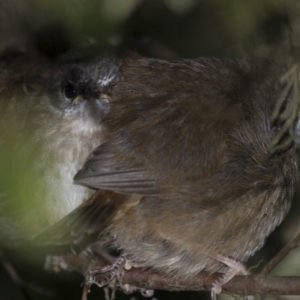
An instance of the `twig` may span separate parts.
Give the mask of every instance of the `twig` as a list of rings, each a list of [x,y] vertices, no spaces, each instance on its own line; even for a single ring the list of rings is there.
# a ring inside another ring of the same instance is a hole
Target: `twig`
[[[260,275],[265,276],[270,273],[270,272],[286,255],[293,249],[297,247],[300,240],[300,231],[296,236],[275,255],[262,270],[260,273]]]
[[[281,77],[281,82],[283,82],[287,81],[292,74],[299,68],[299,64],[295,64],[297,63],[293,64],[291,68]]]
[[[90,291],[90,288],[88,286],[84,285],[83,287],[82,300],[87,300],[88,299],[88,295]]]
[[[28,300],[32,300],[28,293],[24,287],[21,279],[18,273],[15,269],[5,257],[2,251],[0,249],[0,259],[2,264],[6,271],[13,281],[16,284],[24,298],[24,299]]]
[[[236,276],[223,286],[222,287],[223,292],[231,294],[242,295],[267,294],[272,295],[300,295],[300,277],[267,277],[263,275],[267,274],[292,248],[296,247],[300,239],[300,233],[277,254],[269,263],[260,274],[251,276]],[[140,268],[132,268],[132,269],[124,272],[122,283],[149,290],[154,290],[158,289],[172,291],[201,291],[205,290],[209,291],[214,283],[224,275],[222,273],[210,274],[205,272],[201,272],[195,276],[187,279],[179,279],[149,270],[144,270]],[[83,291],[82,300],[87,300],[89,289],[90,287],[85,286]],[[102,266],[104,261],[100,260],[99,266]],[[83,261],[90,257],[82,257]],[[98,265],[97,260],[92,263]]]
[[[180,280],[164,276],[158,273],[140,269],[133,268],[132,270],[126,271],[122,282],[133,286],[137,286],[148,289],[158,289],[172,291],[195,291],[210,290],[213,283],[224,274],[219,273],[210,275],[204,272],[200,273],[194,277],[184,280]],[[271,295],[300,295],[300,277],[277,277],[252,275],[254,276],[236,276],[223,286],[222,287],[222,291],[226,293],[240,295],[268,294]]]
[[[276,120],[280,118],[280,112],[283,106],[292,87],[293,83],[290,79],[286,85],[283,90],[277,102],[276,103],[274,110],[271,116],[271,121],[272,123],[276,121]]]
[[[293,73],[290,74],[290,78],[279,99],[278,100],[273,113],[271,117],[271,121],[273,122],[277,119],[280,120],[280,111],[284,104],[291,89],[293,89],[292,110],[289,117],[285,121],[281,129],[271,143],[269,147],[270,153],[272,154],[279,150],[287,148],[294,140],[294,128],[295,122],[298,116],[299,108],[299,88],[298,90],[299,84],[299,65],[297,64],[297,68],[293,66]],[[284,142],[280,144],[280,142],[287,133],[289,135]]]

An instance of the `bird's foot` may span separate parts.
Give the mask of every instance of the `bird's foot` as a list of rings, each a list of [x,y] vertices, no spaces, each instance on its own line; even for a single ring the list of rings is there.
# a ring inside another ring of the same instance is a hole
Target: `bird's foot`
[[[89,287],[93,284],[95,284],[100,287],[103,287],[113,282],[120,289],[126,294],[130,294],[135,292],[139,292],[145,297],[151,297],[155,291],[128,285],[130,284],[123,284],[122,281],[124,273],[124,269],[129,270],[132,266],[129,261],[128,262],[124,256],[119,256],[113,264],[106,266],[102,268],[90,270],[87,274],[85,278],[84,284]]]
[[[240,274],[244,275],[248,275],[248,272],[244,264],[237,260],[233,258],[229,257],[217,256],[218,257],[213,257],[224,264],[230,268],[223,274],[223,275],[220,279],[213,283],[211,291],[211,298],[212,300],[216,300],[216,295],[222,292],[222,286],[229,281],[236,275]]]
[[[122,277],[123,275],[123,268],[126,263],[126,260],[124,256],[120,256],[120,257],[116,259],[114,263],[110,265],[108,265],[102,268],[90,270],[85,277],[85,285],[89,286],[93,284],[95,284],[100,287],[102,287],[106,285],[116,278],[117,279]]]

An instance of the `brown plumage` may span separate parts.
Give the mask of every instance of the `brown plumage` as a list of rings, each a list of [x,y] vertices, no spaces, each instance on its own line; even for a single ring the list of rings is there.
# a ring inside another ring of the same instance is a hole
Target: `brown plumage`
[[[171,62],[140,58],[125,60],[120,70],[123,77],[114,87],[111,97],[111,112],[101,121],[106,130],[103,143],[91,154],[82,170],[75,176],[75,182],[92,187],[130,195],[141,195],[138,202],[135,197],[129,197],[127,202],[133,201],[131,206],[127,204],[122,215],[122,204],[117,217],[113,217],[110,224],[101,235],[105,241],[123,252],[125,257],[141,266],[149,267],[178,276],[190,276],[202,270],[211,272],[223,270],[224,265],[213,258],[220,255],[244,261],[263,245],[266,237],[282,220],[290,206],[297,170],[294,146],[273,155],[269,154],[268,147],[278,131],[278,127],[272,126],[269,119],[282,88],[278,81],[281,72],[277,66],[263,60],[256,62],[204,58]]]
[[[203,270],[210,272],[223,271],[233,268],[225,261],[232,258],[243,263],[264,244],[266,238],[283,219],[290,207],[297,174],[295,145],[291,144],[281,151],[271,154],[269,148],[271,142],[281,129],[282,123],[271,124],[270,118],[283,87],[279,81],[282,71],[276,64],[262,59],[255,61],[203,58],[170,62],[146,58],[126,57],[118,70],[120,79],[116,81],[109,95],[111,109],[101,122],[103,129],[103,142],[92,153],[75,177],[75,182],[99,190],[99,198],[94,197],[53,229],[58,235],[54,234],[53,241],[82,241],[85,236],[97,232],[103,244],[121,252],[128,261],[138,266],[154,269],[178,278],[192,276]],[[77,230],[70,233],[78,217],[87,209],[92,212],[94,222],[87,215]],[[115,193],[116,199],[111,195],[100,191],[109,190]],[[232,277],[225,275],[221,285]],[[112,206],[109,214],[100,213]],[[285,111],[286,117],[290,112],[289,103]],[[233,273],[240,273],[240,264]],[[93,282],[101,284],[93,277]],[[109,202],[101,200],[107,197]]]
[[[30,127],[33,132],[32,143],[41,142],[43,151],[48,151],[54,166],[45,177],[63,179],[61,169],[71,175],[89,152],[93,151],[75,177],[75,183],[99,190],[88,200],[37,239],[38,242],[66,244],[70,243],[83,244],[85,239],[94,236],[99,244],[121,252],[127,260],[135,265],[153,269],[179,278],[191,276],[203,270],[213,272],[233,269],[224,260],[233,258],[243,263],[264,244],[265,239],[283,219],[289,210],[297,177],[295,142],[271,155],[268,147],[282,127],[282,122],[271,123],[271,115],[283,89],[279,80],[283,72],[276,64],[262,59],[248,60],[201,58],[190,60],[180,60],[171,62],[129,55],[102,55],[92,52],[87,56],[75,51],[52,67],[43,95],[39,96],[30,120],[29,125],[41,121],[41,128]],[[79,203],[85,201],[92,190],[80,195]],[[64,153],[71,153],[73,157],[72,163],[66,162]],[[73,187],[63,180],[63,188],[71,192]],[[44,161],[37,156],[37,166],[45,168]],[[290,114],[290,106],[288,102],[285,108],[285,118]],[[39,112],[43,112],[44,120],[38,118]],[[58,196],[62,183],[56,192]],[[50,220],[55,219],[51,213]]]

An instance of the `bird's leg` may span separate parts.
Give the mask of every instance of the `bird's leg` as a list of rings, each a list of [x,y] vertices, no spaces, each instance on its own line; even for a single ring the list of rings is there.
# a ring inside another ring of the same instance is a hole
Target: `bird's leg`
[[[106,285],[110,282],[115,278],[122,275],[118,275],[122,270],[126,262],[125,256],[121,256],[116,259],[114,263],[101,268],[97,268],[89,271],[85,277],[85,285],[90,286],[95,283],[97,286],[102,287]],[[102,274],[106,275],[101,278]]]
[[[153,290],[148,290],[144,288],[135,287],[128,284],[123,284],[122,282],[124,274],[124,269],[129,270],[133,265],[123,256],[121,256],[116,259],[114,263],[106,266],[102,268],[90,270],[87,274],[85,278],[85,285],[89,287],[93,284],[95,284],[100,287],[102,287],[108,284],[114,280],[117,287],[121,289],[125,294],[130,294],[135,292],[139,292],[146,297],[150,297],[154,294]]]
[[[240,274],[244,275],[248,275],[249,274],[244,264],[237,260],[233,258],[219,255],[213,256],[209,255],[213,258],[224,264],[229,268],[223,275],[220,279],[213,283],[211,291],[211,296],[212,300],[216,300],[216,295],[222,292],[222,286],[223,285],[229,281],[236,275]]]

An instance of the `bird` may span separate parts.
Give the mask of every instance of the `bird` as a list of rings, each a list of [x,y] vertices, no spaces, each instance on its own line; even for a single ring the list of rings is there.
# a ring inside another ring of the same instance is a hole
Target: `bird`
[[[119,287],[125,289],[120,279],[123,267],[129,265],[153,270],[178,279],[193,276],[202,271],[210,273],[223,272],[223,277],[213,284],[211,291],[212,300],[221,292],[221,286],[237,274],[249,274],[243,263],[263,246],[266,238],[282,221],[289,211],[297,178],[297,118],[291,122],[296,135],[291,139],[285,134],[278,140],[276,151],[270,151],[270,145],[282,131],[292,112],[292,99],[289,95],[281,105],[279,117],[274,119],[273,115],[285,86],[280,79],[284,72],[277,64],[266,59],[247,60],[239,59],[223,59],[203,57],[170,61],[128,55],[123,58],[112,76],[101,78],[100,82],[114,80],[112,89],[105,93],[109,108],[101,120],[102,140],[89,156],[74,178],[75,183],[98,191],[92,197],[48,231],[47,243],[71,243],[78,244],[90,235],[96,234],[98,244],[121,254],[109,267],[90,269],[86,276],[86,283],[102,286],[117,277]],[[134,287],[128,292],[138,290]]]
[[[285,133],[278,141],[276,151],[270,151],[270,145],[283,130],[292,113],[292,98],[289,94],[281,104],[277,118],[271,118],[286,85],[280,80],[285,71],[275,63],[266,59],[231,59],[203,57],[170,61],[144,57],[132,52],[80,47],[59,56],[53,63],[44,58],[30,65],[27,54],[23,62],[26,72],[20,73],[7,66],[7,60],[2,60],[1,81],[13,88],[13,94],[22,87],[29,96],[7,97],[0,107],[1,122],[12,122],[17,132],[18,141],[12,156],[16,173],[23,174],[31,170],[39,180],[30,189],[38,190],[39,208],[47,224],[35,234],[35,242],[56,245],[68,244],[73,247],[86,244],[86,240],[98,247],[119,253],[119,257],[109,267],[89,269],[86,275],[86,284],[104,285],[116,277],[119,287],[123,288],[121,274],[125,265],[154,270],[177,279],[191,277],[202,271],[223,273],[223,277],[212,285],[211,294],[214,300],[224,284],[237,274],[249,274],[243,263],[263,246],[266,238],[282,221],[289,211],[298,175],[297,158],[298,117],[290,123],[295,135],[291,139]],[[4,70],[12,69],[14,81],[6,79]],[[41,87],[33,90],[31,83],[37,81]],[[136,291],[135,287],[127,292]]]

